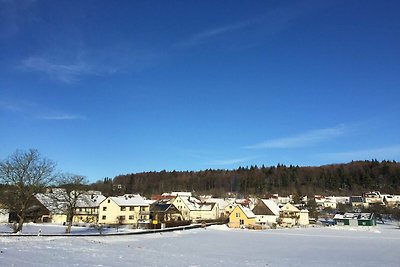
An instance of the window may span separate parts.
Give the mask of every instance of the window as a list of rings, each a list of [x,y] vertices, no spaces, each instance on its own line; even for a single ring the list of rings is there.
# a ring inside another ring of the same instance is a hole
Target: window
[[[130,207],[129,208],[130,211],[134,211],[134,207],[132,206]]]
[[[134,215],[129,215],[129,220],[134,220]]]
[[[244,224],[244,220],[240,220],[240,225],[243,225]]]
[[[121,207],[120,209],[121,211],[125,211],[126,209],[126,207]]]
[[[110,203],[110,199],[109,198],[108,203]]]
[[[107,207],[103,207],[103,211],[107,211]]]
[[[106,220],[106,216],[104,214],[102,217],[103,220]]]
[[[238,212],[236,212],[236,218],[240,218],[240,213]]]
[[[125,216],[119,216],[119,220],[122,221],[126,220],[125,219]]]

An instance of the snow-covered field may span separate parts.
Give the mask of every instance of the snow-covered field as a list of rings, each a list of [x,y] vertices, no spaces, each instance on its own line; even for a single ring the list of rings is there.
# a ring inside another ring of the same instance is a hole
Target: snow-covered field
[[[57,237],[31,236],[0,236],[0,266],[329,266],[400,266],[400,229],[394,224],[367,228],[332,227],[285,229],[258,231],[234,229],[230,229],[225,226],[213,226],[206,229],[200,229],[134,236]],[[24,231],[37,231],[37,227],[41,227],[43,233],[47,231],[57,232],[56,227],[29,225]],[[64,229],[60,226],[60,232]]]

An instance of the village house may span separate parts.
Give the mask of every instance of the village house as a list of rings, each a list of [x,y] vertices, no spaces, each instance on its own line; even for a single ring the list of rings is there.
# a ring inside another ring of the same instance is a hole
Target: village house
[[[106,197],[102,195],[100,191],[89,191],[79,196],[74,210],[73,223],[97,223],[98,221],[99,205]]]
[[[254,226],[256,222],[256,215],[248,208],[241,205],[236,205],[235,207],[229,216],[229,221],[228,226],[231,228],[248,228]]]
[[[382,205],[383,203],[383,198],[381,196],[380,192],[376,191],[377,192],[368,192],[363,194],[364,202],[367,206],[372,205]]]
[[[304,226],[309,224],[309,220],[308,211],[306,210],[300,210],[291,204],[287,203],[281,208],[280,213],[279,220],[279,225],[283,227],[292,227],[297,225],[300,226]]]
[[[30,209],[29,207],[30,220],[36,222],[42,222],[58,224],[65,224],[67,221],[67,216],[66,211],[67,207],[67,203],[64,196],[65,194],[65,190],[61,188],[54,188],[45,193],[39,193],[34,195],[34,199],[31,204]]]
[[[175,206],[170,203],[164,203],[156,202],[150,205],[150,215],[151,223],[155,225],[168,222],[181,221],[183,221],[183,217],[181,213]]]
[[[392,208],[400,206],[400,195],[392,195],[384,194],[386,195],[382,195],[383,199],[383,203],[387,206]]]
[[[126,194],[122,196],[113,197],[109,197],[105,199],[100,203],[99,208],[99,213],[98,224],[105,224],[116,225],[120,224],[127,225],[131,225],[136,228],[137,227],[144,227],[148,226],[150,218],[150,202],[145,200],[142,196],[133,194]]]
[[[220,213],[219,216],[221,218],[227,218],[232,210],[233,210],[233,205],[231,204],[235,201],[229,201],[228,199],[218,198],[206,197],[202,197],[199,199],[203,202],[208,203],[216,203],[214,204],[218,205],[218,209]],[[227,206],[231,206],[230,208]]]
[[[350,199],[350,203],[352,207],[364,207],[364,200],[362,196],[351,196]]]
[[[258,203],[256,205],[253,209],[252,211],[256,216],[256,223],[262,225],[273,226],[277,224],[277,220],[279,217],[280,210],[278,206],[273,200],[267,199],[259,199]]]
[[[172,203],[181,213],[185,221],[186,220],[192,220],[196,221],[209,220],[215,220],[219,218],[220,213],[218,207],[217,203],[205,203],[194,197],[190,196],[184,196],[178,195],[173,201]]]
[[[0,203],[0,223],[8,223],[9,221],[9,210],[4,208]]]

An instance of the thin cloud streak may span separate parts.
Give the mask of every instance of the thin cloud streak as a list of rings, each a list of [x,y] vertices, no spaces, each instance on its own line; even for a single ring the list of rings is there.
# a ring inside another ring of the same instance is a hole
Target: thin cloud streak
[[[252,159],[248,158],[239,158],[237,159],[232,159],[218,160],[214,160],[210,162],[207,163],[210,165],[230,165],[242,163],[247,162]]]
[[[314,145],[318,143],[332,139],[341,136],[345,134],[345,129],[343,125],[334,127],[314,130],[301,134],[295,136],[275,139],[270,140],[260,143],[253,145],[247,146],[244,148],[251,149],[277,148],[290,148],[305,147]]]
[[[372,149],[360,150],[343,152],[327,153],[322,153],[315,156],[321,159],[340,162],[352,160],[382,159],[391,160],[400,157],[400,145],[394,145],[390,146]]]
[[[97,69],[83,62],[80,62],[76,64],[56,64],[51,62],[44,58],[38,57],[28,57],[22,61],[20,68],[26,71],[41,72],[45,73],[50,76],[60,81],[67,83],[71,83],[80,80],[81,77],[87,75],[95,75],[97,76],[105,74],[110,74],[116,71],[115,70],[111,70]]]
[[[250,21],[245,21],[224,26],[211,29],[198,33],[194,35],[186,41],[176,44],[176,46],[183,47],[196,45],[204,42],[211,38],[230,32],[244,28],[249,26],[255,23],[257,21],[255,20],[248,20]]]
[[[37,118],[37,119],[44,120],[55,120],[59,121],[74,120],[86,120],[87,118],[83,116],[77,115],[67,114],[63,114],[65,115],[51,116],[42,116]]]

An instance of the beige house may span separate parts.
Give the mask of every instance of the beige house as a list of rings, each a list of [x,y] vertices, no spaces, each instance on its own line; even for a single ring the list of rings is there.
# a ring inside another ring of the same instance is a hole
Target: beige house
[[[280,213],[279,220],[279,224],[283,227],[304,226],[309,224],[308,210],[300,210],[291,204],[287,203],[281,208]]]
[[[131,194],[124,194],[126,195],[115,197],[109,197],[102,201],[99,206],[99,213],[98,222],[99,224],[124,225],[132,225],[133,227],[137,227],[141,224],[148,224],[150,217],[150,203],[143,198],[139,195]]]
[[[203,202],[196,198],[195,197],[181,196],[178,195],[172,202],[172,203],[181,213],[184,220],[192,220],[196,221],[207,220],[214,220],[218,219],[220,215],[218,205],[215,203],[211,203]]]
[[[101,192],[93,191],[89,191],[84,194],[79,196],[74,212],[73,223],[97,223],[98,221],[99,205],[106,197],[101,194]]]

